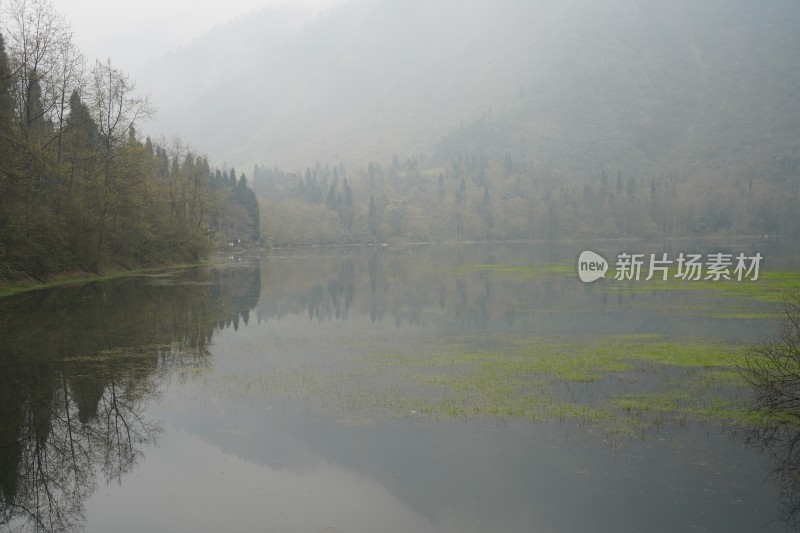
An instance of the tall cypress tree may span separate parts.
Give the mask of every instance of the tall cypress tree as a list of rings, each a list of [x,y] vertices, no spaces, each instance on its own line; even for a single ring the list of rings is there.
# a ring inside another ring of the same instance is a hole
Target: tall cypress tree
[[[13,242],[13,234],[8,223],[10,215],[9,205],[11,200],[9,194],[14,182],[10,176],[13,172],[14,163],[12,162],[14,153],[8,140],[12,133],[14,117],[14,107],[10,92],[11,79],[8,58],[5,52],[3,37],[0,33],[0,252],[5,258],[0,258],[0,273],[1,275],[8,261],[8,254],[7,243]],[[0,496],[4,490],[14,492],[14,486],[0,487]]]
[[[99,141],[99,132],[96,124],[92,117],[89,108],[82,102],[78,91],[73,91],[69,101],[70,113],[66,123],[67,128],[78,141],[83,149],[89,150],[94,149]]]
[[[0,32],[0,132],[7,132],[11,129],[14,113],[14,109],[13,100],[10,93],[11,79],[8,57],[5,51],[4,39]]]
[[[379,222],[377,210],[374,195],[371,194],[369,207],[367,224],[369,232],[373,238],[377,238],[379,229]]]

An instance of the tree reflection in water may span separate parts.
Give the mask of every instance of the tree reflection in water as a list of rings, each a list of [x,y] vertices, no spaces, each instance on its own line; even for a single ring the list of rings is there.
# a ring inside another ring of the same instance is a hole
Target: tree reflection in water
[[[752,348],[746,358],[746,363],[741,370],[743,376],[751,386],[754,398],[753,405],[754,423],[745,427],[737,428],[737,432],[747,444],[763,450],[774,463],[772,474],[779,486],[782,497],[780,512],[788,527],[800,530],[800,295],[787,301],[785,318],[779,330],[778,339]]]
[[[788,528],[800,531],[800,426],[790,426],[783,424],[774,424],[769,427],[751,427],[740,432],[745,443],[765,451],[773,462],[772,476],[778,486],[781,496],[779,504],[779,510],[782,521],[786,522]]]
[[[54,532],[82,529],[86,500],[97,490],[98,484],[121,480],[142,459],[145,449],[156,442],[162,428],[146,416],[148,406],[158,399],[164,377],[175,368],[208,365],[208,344],[215,330],[235,324],[255,306],[260,290],[259,267],[222,270],[200,269],[155,284],[152,279],[130,279],[26,294],[0,300],[0,338],[5,339],[0,348],[0,528]],[[222,282],[227,283],[224,294],[211,288]]]
[[[24,391],[25,383],[9,373],[3,372],[3,395],[11,393],[14,398],[3,398],[2,407],[3,434],[0,452],[2,459],[0,498],[1,523],[20,525],[24,523],[36,530],[49,531],[68,531],[79,527],[83,520],[83,503],[96,490],[98,478],[105,481],[118,480],[135,466],[144,446],[154,443],[159,431],[157,424],[141,416],[147,402],[155,393],[152,380],[125,375],[114,368],[115,362],[104,374],[84,375],[76,380],[62,367],[61,372],[40,365],[27,369],[29,382],[40,386]],[[88,393],[96,397],[95,405],[80,404],[80,395]],[[90,372],[100,369],[82,368]]]

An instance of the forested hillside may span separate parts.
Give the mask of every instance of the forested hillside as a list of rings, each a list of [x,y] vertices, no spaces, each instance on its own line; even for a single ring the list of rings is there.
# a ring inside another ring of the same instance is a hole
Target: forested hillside
[[[505,0],[443,1],[354,0],[302,26],[287,21],[284,32],[269,31],[286,13],[264,11],[228,25],[168,58],[150,73],[165,95],[181,95],[165,108],[163,124],[189,124],[199,143],[240,167],[257,164],[252,181],[267,212],[263,231],[277,243],[365,242],[388,239],[439,240],[800,232],[800,54],[800,4],[785,0],[679,0],[668,2],[649,0]],[[187,96],[177,89],[187,78],[201,89]],[[192,69],[202,58],[208,69]],[[206,70],[223,73],[218,77],[205,76]]]
[[[349,172],[344,165],[315,165],[300,173],[255,165],[254,187],[266,209],[264,227],[273,245],[357,243],[379,243],[388,241],[439,242],[530,239],[648,237],[745,234],[800,234],[800,185],[797,161],[787,156],[751,174],[691,177],[681,174],[633,174],[629,168],[600,168],[590,176],[575,176],[529,161],[521,160],[494,145],[491,120],[484,119],[463,128],[444,141],[433,157],[401,159],[396,156],[388,163],[373,162]],[[459,138],[460,149],[453,149],[453,138]],[[466,138],[475,137],[475,143],[460,144]]]
[[[230,23],[157,63],[143,77],[160,109],[158,126],[168,131],[189,128],[198,147],[242,168],[256,163],[301,171],[319,161],[358,167],[370,161],[389,162],[395,153],[402,158],[432,154],[441,138],[491,112],[496,140],[518,160],[531,160],[568,174],[588,177],[601,167],[657,176],[662,173],[751,172],[753,164],[768,165],[784,154],[797,157],[800,117],[800,61],[799,4],[788,0],[563,0],[485,0],[425,2],[421,0],[353,0],[301,26],[288,12],[266,10]]]
[[[245,177],[238,178],[233,170],[216,177],[205,158],[178,141],[157,143],[137,136],[136,125],[154,113],[149,101],[136,95],[133,81],[108,61],[88,67],[72,41],[69,27],[47,2],[14,3],[4,14],[0,37],[0,284],[26,278],[43,279],[51,275],[70,272],[96,272],[108,268],[129,268],[197,260],[212,245],[211,237],[258,239],[258,211]]]
[[[653,0],[440,0],[352,0],[308,22],[290,9],[265,10],[221,26],[189,46],[155,62],[143,77],[161,111],[154,126],[154,106],[135,92],[133,81],[108,62],[87,67],[65,24],[45,1],[32,3],[28,13],[5,10],[0,70],[0,279],[194,260],[214,242],[271,240],[274,245],[294,244],[695,235],[800,233],[800,59],[800,4],[786,0],[678,0],[666,3]],[[137,131],[191,132],[190,142],[222,162],[222,169],[210,168],[206,158],[180,141],[156,141],[136,133]],[[247,178],[228,167],[248,168]]]

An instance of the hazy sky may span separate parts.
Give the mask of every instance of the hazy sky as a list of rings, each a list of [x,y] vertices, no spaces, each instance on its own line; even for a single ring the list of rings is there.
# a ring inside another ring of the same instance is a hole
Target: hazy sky
[[[309,10],[312,15],[341,3],[345,0],[228,0],[200,2],[196,0],[51,0],[55,8],[71,23],[75,41],[91,63],[96,58],[104,59],[110,57],[116,66],[135,76],[138,70],[156,57],[187,43],[215,26],[264,7],[289,5],[300,6]]]

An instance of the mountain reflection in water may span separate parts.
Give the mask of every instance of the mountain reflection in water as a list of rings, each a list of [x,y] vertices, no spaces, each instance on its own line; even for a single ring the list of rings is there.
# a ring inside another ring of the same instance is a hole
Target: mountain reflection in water
[[[762,480],[771,467],[712,420],[676,421],[663,417],[622,444],[608,428],[584,419],[519,420],[511,416],[428,418],[399,401],[400,411],[382,407],[446,376],[451,368],[425,367],[427,357],[449,358],[452,348],[468,354],[501,352],[542,343],[643,335],[747,345],[772,331],[775,305],[705,291],[645,291],[604,282],[582,284],[571,267],[584,245],[541,243],[281,252],[154,275],[43,290],[0,299],[0,529],[55,531],[260,529],[308,531],[514,531],[535,529],[567,531],[671,530],[695,527],[733,531],[774,530],[775,506],[797,502],[796,436],[786,434],[768,447],[782,473],[777,488]],[[558,392],[553,398],[596,403],[616,394],[671,388],[684,375],[680,369],[643,365],[590,382],[534,376],[531,385]],[[761,248],[774,270],[797,269],[795,255]],[[370,367],[377,357],[399,357],[422,365],[422,370],[402,366]],[[689,246],[679,242],[656,246],[671,253]],[[387,396],[370,396],[373,383],[385,386]],[[765,438],[762,429],[745,437],[749,445]],[[756,244],[724,244],[750,254]],[[734,303],[738,313],[755,318],[726,318]],[[613,247],[592,248],[612,258]]]

